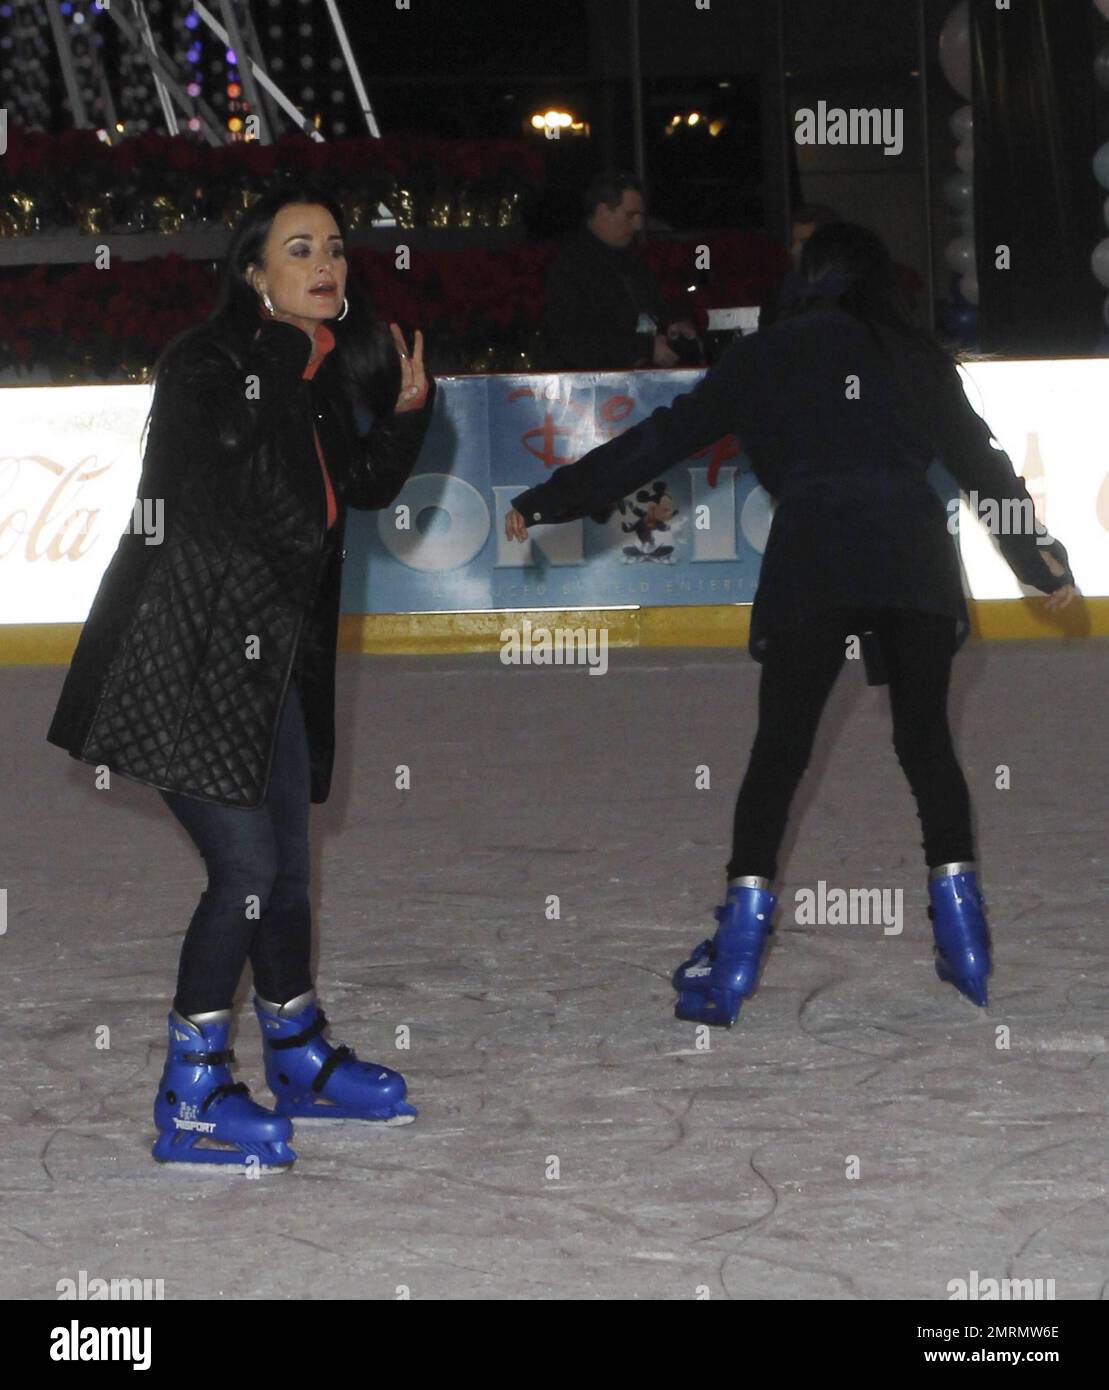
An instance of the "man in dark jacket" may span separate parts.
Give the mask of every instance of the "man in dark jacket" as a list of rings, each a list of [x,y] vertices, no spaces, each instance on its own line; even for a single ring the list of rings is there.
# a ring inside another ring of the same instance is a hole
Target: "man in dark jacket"
[[[669,322],[655,276],[630,245],[643,226],[645,210],[643,185],[633,175],[619,171],[600,174],[590,183],[583,200],[588,219],[568,240],[548,273],[544,326],[550,368],[557,370],[616,370],[638,367],[674,367],[685,359],[672,346],[673,338],[696,339],[696,327],[687,319]]]

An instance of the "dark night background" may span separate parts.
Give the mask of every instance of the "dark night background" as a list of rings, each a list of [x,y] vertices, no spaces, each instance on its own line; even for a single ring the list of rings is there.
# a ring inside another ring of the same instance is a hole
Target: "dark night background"
[[[821,95],[844,104],[904,104],[911,135],[895,173],[872,151],[851,151],[855,165],[878,162],[871,172],[846,166],[845,151],[835,151],[835,170],[811,168],[803,190],[773,102],[779,67],[776,7],[761,0],[715,0],[708,12],[671,0],[641,0],[639,18],[646,165],[653,216],[674,227],[741,226],[785,234],[787,177],[796,198],[823,199],[833,174],[847,215],[864,203],[877,230],[900,238],[902,258],[919,264],[924,254],[905,195],[910,185],[919,200],[917,57],[917,0],[785,0],[780,38],[788,100],[808,100],[807,83],[819,73]],[[522,6],[514,0],[485,0],[473,6],[454,0],[416,0],[407,12],[388,0],[347,0],[340,7],[381,132],[477,138],[521,134],[531,113],[556,105],[588,123],[590,136],[549,142],[550,187],[542,205],[529,211],[534,235],[558,235],[578,217],[578,193],[594,170],[606,164],[633,165],[628,9],[622,0],[564,0],[556,6]],[[251,11],[272,77],[330,139],[367,131],[322,0],[253,0]],[[195,77],[221,117],[227,115],[222,45],[203,29],[183,29],[184,0],[146,0],[153,27],[186,74]],[[103,23],[104,50],[118,109],[129,129],[162,128],[161,114],[144,70],[127,54],[113,26]],[[37,35],[0,58],[0,75],[16,87],[44,73],[48,109],[39,123],[54,131],[70,124],[61,77],[46,40]],[[701,127],[665,135],[672,114],[695,109],[706,115]],[[712,117],[724,118],[719,136],[710,136],[706,126]],[[25,59],[32,49],[44,67],[37,72]],[[197,61],[187,59],[188,43],[201,44]],[[950,91],[945,103],[953,111],[960,100]],[[0,32],[11,23],[0,4]],[[87,94],[94,109],[99,95],[91,85]]]
[[[639,0],[644,152],[650,231],[759,230],[787,242],[793,206],[823,202],[883,235],[898,260],[932,283],[935,300],[945,299],[953,277],[943,252],[956,231],[943,184],[956,172],[950,117],[964,102],[942,75],[937,56],[939,33],[954,0],[715,0],[703,11],[690,0]],[[556,5],[521,5],[515,0],[412,0],[412,9],[398,10],[393,0],[344,0],[340,7],[381,132],[476,139],[523,135],[545,144],[547,185],[523,210],[530,237],[560,238],[580,219],[579,195],[592,174],[604,166],[634,167],[629,7],[625,0],[564,0]],[[1088,256],[1105,232],[1089,159],[1106,132],[1106,114],[1091,74],[1101,20],[1089,0],[1027,0],[1000,17],[991,0],[970,0],[984,58],[975,71],[976,134],[979,259],[997,234],[1020,243],[1027,279],[1020,298],[983,285],[983,324],[998,327],[1009,303],[1012,321],[988,349],[1088,351],[1104,325]],[[250,10],[270,74],[328,140],[368,133],[323,0],[252,0]],[[11,119],[57,131],[72,123],[42,4],[28,5],[29,27],[0,2],[0,78]],[[830,106],[902,109],[905,149],[893,159],[874,146],[797,146],[792,137],[793,111],[823,99]],[[223,45],[204,29],[183,27],[190,0],[145,0],[154,31],[225,121],[229,110]],[[147,71],[102,19],[104,57],[119,115],[129,131],[164,128]],[[589,129],[551,142],[529,129],[529,116],[552,107],[569,111]],[[83,84],[96,120],[104,120],[95,70],[78,45]],[[676,115],[695,111],[705,117],[697,127],[668,128]],[[65,0],[64,12],[85,10],[92,0]]]

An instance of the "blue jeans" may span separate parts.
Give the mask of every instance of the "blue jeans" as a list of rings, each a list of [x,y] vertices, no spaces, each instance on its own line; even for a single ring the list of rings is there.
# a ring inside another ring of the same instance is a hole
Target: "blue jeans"
[[[263,999],[283,1003],[313,987],[310,971],[311,934],[308,826],[310,782],[309,753],[299,692],[291,679],[281,717],[266,800],[257,808],[232,807],[177,793],[160,791],[160,795],[194,841],[207,867],[209,879],[187,929],[181,954],[174,1007],[185,1015],[230,1008],[247,958],[252,966],[256,991]]]

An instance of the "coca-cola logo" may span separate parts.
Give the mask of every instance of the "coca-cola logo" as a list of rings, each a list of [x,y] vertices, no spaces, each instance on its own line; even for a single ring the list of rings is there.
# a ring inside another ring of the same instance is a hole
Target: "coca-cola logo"
[[[94,528],[101,509],[76,505],[84,486],[109,471],[111,464],[99,462],[96,455],[87,455],[68,467],[49,456],[30,454],[0,458],[0,560],[14,554],[25,560],[78,560],[96,544]],[[34,507],[4,504],[18,485],[26,493],[21,475],[26,467],[41,470],[47,489],[40,506]]]

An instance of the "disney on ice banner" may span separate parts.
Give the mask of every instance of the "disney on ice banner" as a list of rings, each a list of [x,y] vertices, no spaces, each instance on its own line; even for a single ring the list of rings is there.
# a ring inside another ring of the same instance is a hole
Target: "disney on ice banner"
[[[769,497],[756,483],[732,435],[667,471],[641,502],[635,493],[604,527],[589,520],[531,528],[524,544],[504,538],[504,521],[513,497],[692,387],[701,373],[687,371],[488,376],[446,379],[445,402],[435,412],[416,474],[397,500],[410,508],[410,529],[398,529],[394,512],[348,513],[343,610],[364,612],[724,603],[752,602],[771,516]],[[698,530],[690,524],[695,506],[712,502],[713,529]],[[716,488],[708,483],[712,464],[720,467]]]
[[[733,435],[672,467],[602,526],[590,521],[530,529],[525,544],[504,539],[504,518],[514,496],[694,386],[699,372],[683,370],[442,377],[433,420],[417,468],[392,508],[379,513],[348,512],[341,608],[356,613],[731,603],[752,601],[772,513],[771,501],[752,475]],[[5,454],[0,455],[0,623],[82,622],[122,531],[130,525],[158,544],[161,517],[132,513],[141,462],[139,441],[150,398],[149,386],[6,387],[0,393]],[[1079,585],[1086,595],[1109,595],[1109,447],[1099,414],[1109,388],[1109,359],[972,363],[962,371],[968,396],[1027,480],[1041,518],[1066,544]],[[964,501],[958,535],[969,591],[976,598],[1018,597],[1023,591]],[[932,480],[946,502],[958,492],[938,466]],[[693,525],[696,506],[712,503],[712,530]],[[409,508],[409,529],[396,526],[398,505]],[[719,468],[715,489],[708,482],[712,466]],[[715,524],[723,507],[729,524]]]

